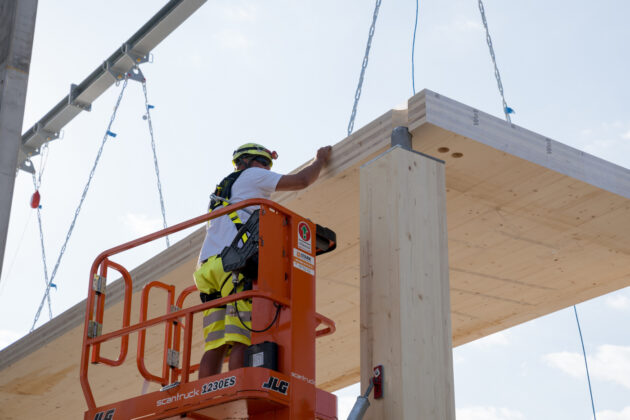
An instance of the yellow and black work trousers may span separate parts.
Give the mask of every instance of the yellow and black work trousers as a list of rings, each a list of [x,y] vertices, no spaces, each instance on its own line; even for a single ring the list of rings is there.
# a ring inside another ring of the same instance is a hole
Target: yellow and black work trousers
[[[251,300],[238,300],[235,305],[233,301],[222,307],[211,308],[203,312],[203,325],[204,329],[205,351],[215,349],[225,344],[242,343],[246,345],[251,345],[251,337],[250,332],[247,328],[251,328],[251,317],[252,305]],[[217,292],[223,297],[230,295],[233,291],[232,273],[223,272],[223,266],[220,257],[215,255],[207,259],[193,274],[198,291],[211,295]],[[237,292],[242,291],[244,286],[242,280],[237,287]],[[243,279],[241,274],[239,280]],[[236,307],[239,312],[237,316]]]

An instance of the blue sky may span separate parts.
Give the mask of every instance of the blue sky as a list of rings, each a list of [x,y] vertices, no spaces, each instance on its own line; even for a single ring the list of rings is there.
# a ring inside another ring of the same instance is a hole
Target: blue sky
[[[212,186],[231,168],[229,155],[236,145],[253,139],[279,151],[280,157],[274,169],[285,173],[311,158],[319,146],[337,143],[345,136],[374,5],[372,1],[211,0],[153,51],[154,63],[143,65],[152,112],[168,221],[170,225],[203,213]],[[484,1],[508,105],[516,110],[513,123],[630,169],[630,119],[627,42],[630,37],[628,1]],[[572,309],[566,309],[454,350],[457,413],[459,420],[592,419],[578,333]],[[119,136],[108,141],[70,243],[60,265],[51,298],[55,316],[85,297],[89,264],[100,251],[161,227],[160,211],[141,86],[130,81],[113,129]],[[71,83],[79,83],[166,2],[149,0],[84,2],[77,0],[40,0],[24,124],[27,129],[67,94]],[[427,88],[502,118],[501,104],[476,0],[421,1],[416,50],[416,90]],[[64,138],[51,143],[41,185],[44,234],[49,268],[58,255],[119,91],[113,87],[94,103],[92,112],[79,115],[64,131]],[[630,342],[627,319],[630,314],[630,292],[626,289],[579,305],[599,420],[630,420]],[[28,205],[33,190],[30,175],[18,173],[0,290],[0,347],[27,333],[44,290],[36,217]],[[411,97],[411,44],[416,2],[383,0],[354,128],[358,128]],[[119,262],[132,267],[163,249],[164,243],[155,243],[133,253]],[[357,386],[340,394],[340,418],[344,417],[359,391]],[[39,325],[48,318],[44,311]]]

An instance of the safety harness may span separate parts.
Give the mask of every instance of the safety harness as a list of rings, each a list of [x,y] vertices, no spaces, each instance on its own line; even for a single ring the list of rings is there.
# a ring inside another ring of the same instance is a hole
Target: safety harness
[[[221,291],[234,271],[243,274],[244,290],[252,290],[252,279],[257,276],[258,232],[258,211],[254,212],[244,225],[236,210],[227,215],[237,228],[237,234],[231,244],[222,250],[221,257],[224,270],[228,274],[222,282],[219,290],[209,294],[201,292],[200,297],[203,303],[214,299],[221,298]],[[232,193],[233,184],[244,171],[240,170],[231,173],[227,176],[217,185],[209,203],[208,213],[218,208],[228,206]],[[238,284],[234,284],[234,293]]]
[[[234,183],[244,171],[240,170],[231,173],[227,176],[217,185],[209,203],[208,212],[211,212],[217,208],[229,205],[229,199],[231,198],[232,188]],[[236,211],[229,214],[230,219],[236,226],[237,230],[241,227],[242,223]],[[216,197],[223,199],[224,200],[217,199]]]

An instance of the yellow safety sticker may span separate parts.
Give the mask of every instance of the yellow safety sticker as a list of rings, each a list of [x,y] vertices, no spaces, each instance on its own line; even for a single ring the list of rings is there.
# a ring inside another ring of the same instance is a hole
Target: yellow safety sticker
[[[305,265],[301,263],[296,260],[293,261],[293,266],[298,269],[307,273],[311,275],[314,275],[315,273],[314,269]]]

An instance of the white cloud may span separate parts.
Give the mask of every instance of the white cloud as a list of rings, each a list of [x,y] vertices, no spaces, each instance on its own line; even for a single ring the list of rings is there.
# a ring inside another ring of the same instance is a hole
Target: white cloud
[[[457,420],[524,420],[525,418],[521,412],[505,408],[488,406],[477,406],[473,407],[469,407],[456,410],[456,416]]]
[[[630,346],[603,345],[598,347],[596,353],[588,358],[589,372],[592,378],[612,382],[630,389]],[[553,367],[557,368],[574,377],[585,377],[586,375],[583,358],[581,354],[568,352],[560,352],[544,355],[543,359],[548,364]]]
[[[585,368],[582,355],[576,353],[566,352],[550,353],[543,356],[543,360],[550,366],[557,368],[570,375],[577,378],[585,376]]]
[[[624,124],[622,121],[618,120],[617,121],[609,122],[603,122],[602,125],[604,128],[605,129],[618,129],[624,126]]]
[[[621,295],[614,295],[616,296],[611,296],[606,298],[605,303],[606,305],[619,310],[624,310],[630,308],[630,300],[628,297]]]
[[[475,21],[469,20],[464,20],[466,21],[461,21],[455,22],[455,26],[461,31],[481,31],[483,26],[479,23]]]
[[[248,5],[244,6],[228,6],[223,8],[222,13],[223,17],[227,20],[235,22],[253,22],[257,20],[258,12],[258,8],[254,5]]]
[[[159,230],[163,227],[161,218],[150,218],[144,214],[139,214],[127,213],[123,218],[123,222],[127,228],[133,231],[134,235],[140,236],[148,234]]]
[[[630,122],[613,121],[611,122],[603,122],[597,127],[591,127],[583,128],[580,132],[581,138],[578,147],[588,153],[620,165],[627,167],[629,163],[628,156],[630,156],[630,126]]]
[[[584,149],[588,153],[596,155],[597,154],[602,154],[613,149],[618,145],[619,141],[611,138],[600,138],[590,141],[586,144]]]
[[[474,341],[469,344],[474,347],[482,348],[497,347],[502,347],[509,346],[510,342],[508,334],[506,331],[502,331],[495,333]]]
[[[619,411],[605,410],[597,413],[597,418],[600,420],[630,420],[630,405]]]
[[[21,334],[11,330],[0,330],[0,349],[2,349],[6,347],[14,342],[21,337]]]
[[[243,49],[248,48],[252,45],[252,41],[245,36],[241,33],[231,30],[225,30],[213,35],[213,38],[218,45],[223,48],[230,49]]]
[[[461,33],[464,32],[477,32],[475,31],[483,32],[483,26],[479,22],[472,20],[466,19],[461,17],[457,17],[447,24],[437,26],[436,31],[441,34],[453,34],[457,32]]]
[[[603,345],[598,348],[598,351],[593,362],[594,366],[594,374],[602,378],[624,386],[630,390],[630,346],[625,346]]]

